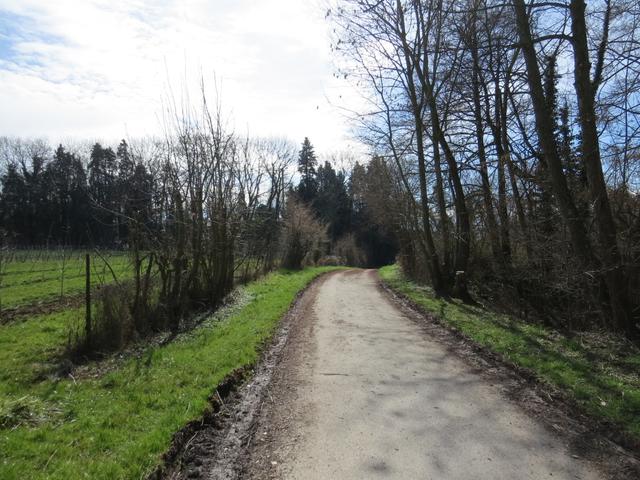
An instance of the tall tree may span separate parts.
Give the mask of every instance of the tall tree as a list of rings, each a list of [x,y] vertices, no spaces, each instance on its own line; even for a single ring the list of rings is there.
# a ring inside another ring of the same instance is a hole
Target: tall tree
[[[119,205],[118,194],[121,193],[118,188],[118,169],[116,153],[109,147],[105,148],[99,143],[95,143],[91,151],[89,166],[89,178],[88,185],[92,206],[92,214],[96,220],[93,225],[92,234],[103,244],[111,244],[115,242],[118,236],[119,227],[118,223]]]
[[[621,263],[616,225],[614,221],[602,167],[595,103],[595,97],[601,83],[604,65],[604,56],[607,48],[612,4],[607,0],[599,49],[597,53],[594,77],[591,77],[591,62],[587,34],[587,24],[585,16],[586,5],[584,0],[570,0],[569,7],[571,22],[572,42],[574,62],[574,86],[577,99],[581,136],[581,146],[582,160],[588,181],[588,190],[593,209],[597,232],[598,251],[608,292],[614,322],[618,328],[626,330],[630,333],[640,334],[629,309],[627,287],[624,269]]]
[[[332,166],[328,161],[324,165],[319,167],[317,171],[317,193],[312,205],[314,210],[322,221],[328,224],[328,231],[331,239],[335,241],[349,230],[350,211],[349,199],[347,191],[345,174],[341,172],[336,173]]]
[[[298,158],[298,171],[301,176],[300,182],[297,188],[297,192],[301,200],[307,204],[313,201],[317,193],[318,188],[316,174],[317,159],[313,147],[307,136],[305,137]]]
[[[90,215],[86,173],[81,160],[75,155],[67,151],[61,145],[56,149],[53,161],[47,165],[46,173],[49,178],[50,194],[47,200],[51,207],[51,218],[49,224],[50,239],[55,242],[71,245],[81,245],[89,242],[88,232]]]

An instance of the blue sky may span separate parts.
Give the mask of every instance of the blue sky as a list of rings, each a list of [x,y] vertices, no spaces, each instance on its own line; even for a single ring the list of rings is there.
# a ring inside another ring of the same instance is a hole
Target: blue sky
[[[328,26],[320,0],[0,0],[0,135],[47,136],[54,140],[61,138],[117,139],[126,136],[154,135],[161,132],[162,101],[171,92],[179,98],[185,90],[195,95],[201,74],[212,91],[217,83],[224,110],[239,133],[288,136],[297,142],[309,135],[319,151],[355,148],[343,109],[353,108],[360,98],[351,85],[343,79],[334,77],[328,34]]]
[[[31,43],[60,44],[64,42],[63,37],[57,37],[38,28],[37,24],[33,18],[0,9],[0,65],[2,69],[14,69],[34,67],[42,66],[44,62],[42,58],[43,52],[23,52],[22,47]]]

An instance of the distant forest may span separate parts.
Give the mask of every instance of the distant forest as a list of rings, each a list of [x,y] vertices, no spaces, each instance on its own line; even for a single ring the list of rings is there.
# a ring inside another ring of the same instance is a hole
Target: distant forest
[[[167,208],[170,203],[165,175],[170,168],[162,163],[166,156],[165,145],[159,141],[140,142],[132,149],[124,139],[114,148],[96,143],[91,146],[88,157],[59,145],[54,151],[44,140],[26,140],[7,137],[0,139],[0,153],[3,165],[0,180],[0,232],[4,244],[20,248],[40,247],[59,248],[96,247],[122,249],[130,245],[130,223],[143,224],[148,231],[159,233],[171,223],[172,217]],[[257,198],[244,200],[245,207],[256,210],[251,215],[254,226],[245,235],[266,230],[271,220],[282,221],[281,195],[286,191],[309,208],[322,227],[321,235],[328,235],[316,256],[328,255],[350,242],[350,261],[359,265],[377,266],[392,263],[397,249],[394,238],[384,227],[372,221],[370,212],[361,200],[354,201],[354,194],[366,179],[366,168],[356,163],[352,171],[336,171],[329,160],[320,165],[310,141],[306,137],[297,155],[293,143],[279,139],[245,140],[242,154],[257,183],[253,192],[237,191],[238,195],[252,195]],[[277,187],[281,192],[261,191],[269,182],[275,163],[285,185]]]

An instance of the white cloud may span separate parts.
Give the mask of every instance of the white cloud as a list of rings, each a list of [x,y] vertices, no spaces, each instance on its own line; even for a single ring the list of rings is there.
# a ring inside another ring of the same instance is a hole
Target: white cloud
[[[32,136],[118,138],[126,135],[139,136],[160,132],[161,99],[168,93],[168,84],[180,93],[185,80],[192,94],[196,94],[200,74],[212,88],[216,78],[221,86],[223,108],[232,115],[237,131],[261,135],[285,135],[297,141],[308,135],[319,151],[353,146],[348,125],[338,108],[342,102],[355,102],[358,96],[346,82],[333,77],[327,30],[322,11],[314,1],[288,0],[129,0],[125,1],[85,0],[0,0],[0,49],[0,134]]]

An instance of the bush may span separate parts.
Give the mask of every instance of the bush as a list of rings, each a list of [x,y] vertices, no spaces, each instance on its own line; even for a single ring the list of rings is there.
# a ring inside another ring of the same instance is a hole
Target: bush
[[[303,265],[314,265],[319,261],[328,243],[327,232],[327,226],[316,219],[309,207],[292,195],[288,199],[285,215],[283,233],[283,266],[288,269],[299,270]]]
[[[318,266],[340,266],[345,264],[344,259],[336,255],[329,255],[321,257],[317,263]]]
[[[131,281],[118,284],[103,285],[93,296],[92,301],[91,335],[87,337],[84,320],[73,326],[69,334],[67,349],[67,356],[73,359],[85,357],[90,357],[119,350],[130,343],[153,331],[160,331],[167,327],[167,317],[155,293],[147,298],[147,303],[139,305],[137,315],[133,313],[134,297],[134,288]]]
[[[336,243],[334,250],[335,255],[341,259],[341,263],[349,266],[362,267],[366,265],[366,256],[363,250],[358,246],[354,234],[348,234],[339,239]]]

